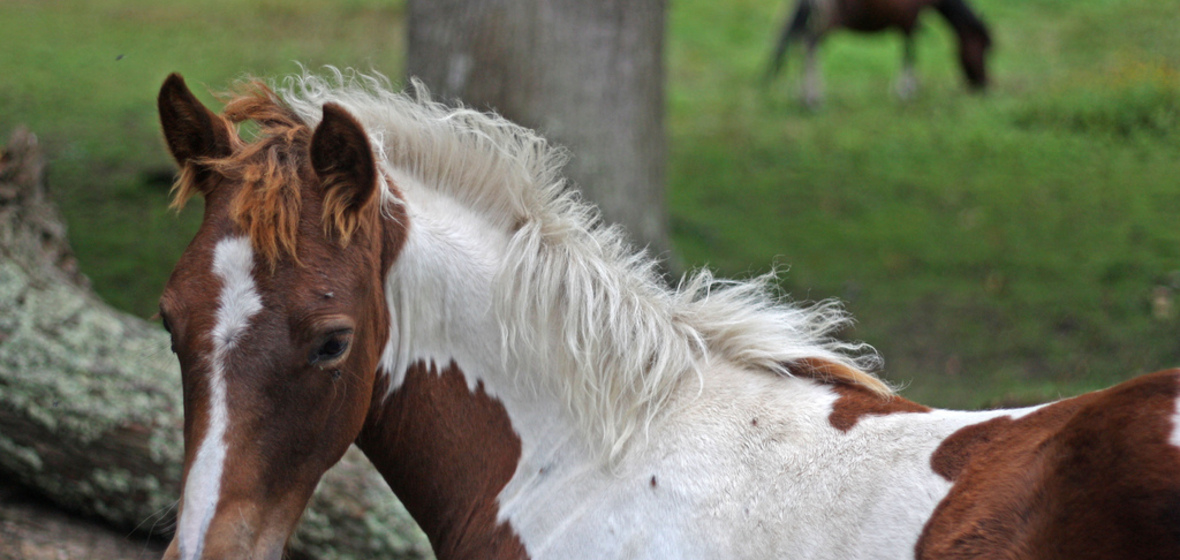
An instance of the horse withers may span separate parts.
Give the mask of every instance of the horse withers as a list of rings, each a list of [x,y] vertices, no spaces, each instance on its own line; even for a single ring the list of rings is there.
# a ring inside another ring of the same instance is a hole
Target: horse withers
[[[1180,370],[1136,378],[1114,388],[1034,408],[969,412],[935,410],[904,400],[869,371],[876,359],[871,349],[832,336],[849,320],[832,301],[805,306],[782,303],[770,291],[771,278],[722,282],[701,271],[668,290],[649,258],[637,253],[559,178],[563,155],[539,137],[497,117],[393,92],[378,78],[328,71],[326,77],[302,73],[275,85],[247,84],[216,115],[198,102],[177,74],[166,79],[158,105],[168,146],[181,167],[174,204],[202,195],[205,217],[165,288],[160,307],[181,365],[185,408],[185,467],[177,530],[167,559],[278,559],[320,476],[354,443],[365,452],[427,534],[439,559],[591,559],[1180,558]],[[235,125],[250,119],[259,124],[253,140],[239,138]]]
[[[781,71],[787,49],[793,43],[802,42],[805,48],[805,63],[803,87],[803,102],[814,108],[822,102],[822,89],[816,57],[818,46],[829,32],[839,29],[868,33],[897,28],[903,35],[903,65],[896,87],[897,95],[903,99],[910,99],[917,92],[917,80],[914,70],[915,55],[914,36],[920,13],[927,8],[934,8],[948,23],[957,35],[959,60],[969,87],[980,92],[987,87],[986,55],[991,46],[991,37],[988,28],[963,0],[798,0],[796,7],[784,24],[774,50],[767,74],[767,79],[772,79]]]

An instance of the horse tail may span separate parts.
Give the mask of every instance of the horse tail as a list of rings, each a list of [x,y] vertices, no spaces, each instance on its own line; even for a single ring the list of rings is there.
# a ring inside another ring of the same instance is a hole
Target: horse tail
[[[938,0],[932,5],[948,22],[956,32],[959,38],[960,57],[963,68],[968,80],[973,87],[981,89],[986,86],[987,80],[984,64],[984,56],[992,41],[988,28],[964,0]]]
[[[776,45],[765,77],[768,82],[777,76],[781,71],[787,49],[790,43],[800,37],[807,31],[813,10],[812,0],[799,0],[792,16],[785,22]]]

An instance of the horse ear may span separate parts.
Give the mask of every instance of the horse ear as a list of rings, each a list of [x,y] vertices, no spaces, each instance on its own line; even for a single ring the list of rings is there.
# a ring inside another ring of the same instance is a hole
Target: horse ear
[[[182,168],[193,159],[225,157],[231,154],[230,131],[220,118],[207,108],[191,93],[180,74],[172,73],[164,82],[158,95],[158,108],[165,139],[171,153]]]
[[[311,163],[324,188],[325,214],[335,214],[337,223],[346,222],[355,223],[355,217],[372,199],[377,190],[377,173],[371,148],[367,136],[360,123],[343,108],[335,103],[326,103],[323,108],[323,118],[313,134],[310,147]]]

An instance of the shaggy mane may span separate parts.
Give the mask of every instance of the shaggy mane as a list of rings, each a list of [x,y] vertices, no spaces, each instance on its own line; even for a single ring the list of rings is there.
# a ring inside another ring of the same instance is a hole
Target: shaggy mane
[[[198,190],[197,169],[206,169],[225,179],[243,185],[230,203],[229,217],[251,240],[253,247],[274,267],[281,256],[288,255],[298,264],[297,236],[302,204],[301,186],[307,182],[320,180],[311,168],[308,153],[313,131],[304,120],[277,96],[271,88],[258,79],[241,80],[228,92],[217,95],[225,103],[220,124],[234,131],[239,124],[250,121],[257,125],[257,139],[251,143],[244,142],[238,134],[230,134],[231,144],[230,155],[223,158],[202,158],[185,167],[173,188],[172,208],[180,210]],[[338,189],[328,189],[323,201],[325,235],[347,245],[353,233],[363,225],[354,214],[346,214]]]
[[[395,92],[384,77],[328,68],[324,77],[306,71],[286,78],[274,88],[281,105],[269,90],[226,107],[229,117],[262,114],[267,140],[252,152],[271,153],[274,143],[290,147],[305,141],[327,101],[339,104],[360,121],[368,133],[386,186],[395,174],[409,174],[427,188],[436,189],[484,216],[492,225],[512,234],[509,247],[494,285],[494,311],[501,321],[507,360],[529,361],[536,370],[550,372],[541,379],[520,379],[522,383],[547,387],[563,398],[591,442],[613,460],[663,409],[680,383],[706,375],[710,364],[727,362],[749,369],[861,386],[881,396],[892,395],[891,387],[869,372],[880,362],[872,348],[834,337],[851,321],[837,302],[825,301],[805,306],[782,302],[774,290],[774,273],[746,281],[717,280],[707,271],[698,271],[670,290],[656,271],[656,260],[631,248],[620,229],[603,225],[597,210],[566,185],[560,171],[568,156],[534,133],[495,115],[436,103],[417,81],[412,94]],[[271,215],[282,221],[290,210],[284,203],[269,203]],[[291,151],[275,148],[275,165]],[[251,209],[249,223],[265,220]],[[387,187],[382,200],[394,200]],[[302,169],[299,160],[288,167]]]

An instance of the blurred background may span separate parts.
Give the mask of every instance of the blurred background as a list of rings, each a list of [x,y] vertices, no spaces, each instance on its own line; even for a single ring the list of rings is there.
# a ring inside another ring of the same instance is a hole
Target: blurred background
[[[869,341],[885,356],[884,376],[907,387],[903,395],[930,405],[961,408],[1043,401],[1094,389],[1146,372],[1180,365],[1180,127],[1180,12],[1173,3],[1154,0],[975,0],[970,4],[992,30],[991,87],[984,96],[968,93],[958,67],[954,35],[935,12],[924,13],[916,40],[917,94],[904,103],[892,92],[901,64],[901,35],[832,33],[819,51],[827,101],[816,111],[800,103],[801,52],[792,50],[782,77],[766,85],[763,78],[777,34],[795,5],[784,0],[678,0],[667,3],[663,42],[666,151],[663,206],[647,212],[665,217],[671,248],[652,245],[683,269],[708,265],[729,276],[748,276],[779,266],[783,290],[799,301],[840,297],[859,321],[848,337]],[[144,318],[155,314],[160,289],[201,218],[198,204],[177,215],[166,209],[174,168],[160,140],[155,95],[168,72],[179,71],[210,107],[220,107],[212,95],[243,75],[279,76],[327,64],[381,72],[400,83],[406,66],[408,8],[403,0],[199,0],[165,3],[154,0],[7,0],[0,5],[0,138],[22,123],[37,133],[49,159],[50,193],[61,207],[81,268],[101,296],[116,307]]]

